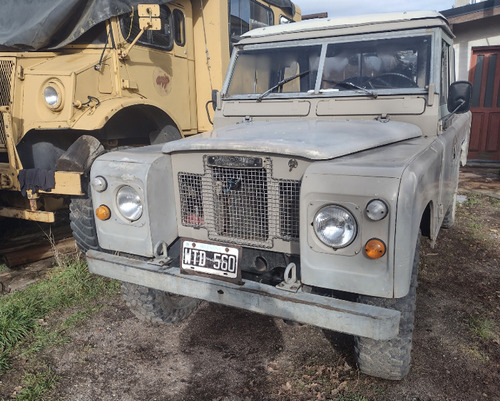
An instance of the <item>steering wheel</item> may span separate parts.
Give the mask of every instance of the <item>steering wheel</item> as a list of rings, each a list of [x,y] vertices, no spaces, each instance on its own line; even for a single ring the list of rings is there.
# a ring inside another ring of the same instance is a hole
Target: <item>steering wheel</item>
[[[409,87],[413,88],[417,88],[418,86],[412,79],[407,76],[403,74],[399,73],[389,72],[391,73],[386,73],[375,76],[368,79],[364,82],[365,85],[369,85],[372,89],[381,88],[406,87],[409,83]],[[391,79],[396,79],[396,84],[399,80],[403,85],[394,85],[390,83]],[[379,81],[379,85],[375,84]],[[389,78],[387,80],[383,78]]]

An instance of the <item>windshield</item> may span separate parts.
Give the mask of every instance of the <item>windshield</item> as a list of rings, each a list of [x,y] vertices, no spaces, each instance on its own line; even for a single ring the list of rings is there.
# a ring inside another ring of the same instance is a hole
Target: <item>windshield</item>
[[[396,89],[407,92],[425,88],[429,81],[431,36],[427,36],[413,37],[308,45],[298,45],[297,42],[287,47],[275,46],[267,48],[257,47],[241,50],[237,54],[226,96],[258,95],[259,101],[266,97],[272,97],[280,93],[301,93],[308,96],[315,94],[335,96],[358,95],[376,97],[375,93],[384,93],[384,89],[392,92]]]

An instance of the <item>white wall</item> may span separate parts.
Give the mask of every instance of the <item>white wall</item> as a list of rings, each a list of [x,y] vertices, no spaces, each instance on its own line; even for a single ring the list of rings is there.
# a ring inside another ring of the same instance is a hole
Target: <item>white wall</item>
[[[453,30],[456,37],[454,41],[454,46],[456,57],[456,68],[457,80],[468,80],[472,49],[473,47],[494,46],[500,46],[500,16],[496,16],[488,19],[465,23],[453,26]]]

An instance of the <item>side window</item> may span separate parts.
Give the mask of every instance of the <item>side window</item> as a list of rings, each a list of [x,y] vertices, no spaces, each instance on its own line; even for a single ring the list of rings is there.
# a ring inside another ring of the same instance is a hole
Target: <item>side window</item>
[[[149,30],[144,33],[138,41],[138,43],[149,47],[158,48],[164,50],[171,50],[173,46],[172,23],[171,10],[167,7],[163,5],[160,8],[160,16],[162,29],[157,31]],[[126,14],[121,17],[120,22],[123,37],[130,43],[133,41],[140,31],[139,24],[139,20],[136,7],[134,7],[130,14]]]
[[[450,84],[449,69],[449,61],[450,47],[447,43],[443,41],[442,43],[441,56],[441,73],[440,96],[440,105],[446,105],[447,103],[448,89]]]
[[[274,18],[272,10],[254,0],[230,0],[230,42],[234,43],[238,41],[241,35],[252,29],[272,25],[274,24]]]
[[[175,43],[179,46],[184,46],[185,44],[185,19],[184,15],[181,10],[175,9],[174,8],[173,14],[174,36]]]

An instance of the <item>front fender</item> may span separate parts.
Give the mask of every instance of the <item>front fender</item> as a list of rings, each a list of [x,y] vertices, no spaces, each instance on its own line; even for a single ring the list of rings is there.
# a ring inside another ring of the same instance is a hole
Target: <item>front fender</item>
[[[177,127],[180,127],[179,122],[163,107],[156,103],[144,98],[116,98],[103,101],[94,108],[89,108],[82,113],[74,122],[72,128],[76,130],[97,130],[103,128],[110,119],[122,110],[136,106],[142,106],[147,107],[161,115],[168,118],[174,122]]]
[[[399,191],[397,211],[394,256],[395,263],[394,270],[394,296],[397,298],[405,296],[408,292],[412,270],[411,268],[414,257],[415,247],[423,215],[427,205],[430,205],[431,221],[431,233],[435,233],[439,219],[439,214],[442,149],[441,145],[436,141],[415,157],[403,172]]]

